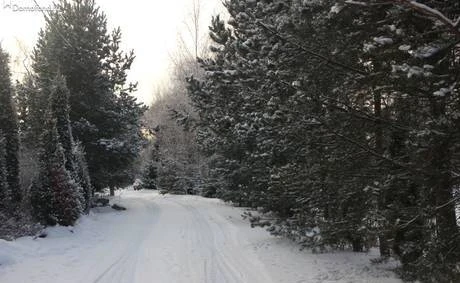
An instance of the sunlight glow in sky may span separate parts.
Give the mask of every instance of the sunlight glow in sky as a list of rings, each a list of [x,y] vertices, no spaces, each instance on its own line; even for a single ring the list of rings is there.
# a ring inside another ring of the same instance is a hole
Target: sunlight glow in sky
[[[107,15],[109,29],[120,26],[123,33],[122,46],[124,50],[134,49],[136,59],[129,74],[130,81],[139,81],[139,89],[136,95],[143,102],[149,104],[152,100],[156,86],[167,81],[170,63],[170,55],[174,53],[177,43],[178,33],[187,33],[185,22],[191,11],[192,0],[155,0],[151,1],[139,0],[122,1],[106,0],[96,0],[96,2]],[[44,26],[43,14],[39,11],[13,11],[21,7],[34,7],[34,0],[0,0],[0,43],[10,54],[15,78],[19,78],[25,70],[22,65],[30,65],[30,60],[27,59],[35,44],[39,30]],[[201,0],[202,12],[202,32],[206,33],[208,24],[212,15],[216,14],[220,0]],[[52,0],[36,0],[41,7],[51,7]]]

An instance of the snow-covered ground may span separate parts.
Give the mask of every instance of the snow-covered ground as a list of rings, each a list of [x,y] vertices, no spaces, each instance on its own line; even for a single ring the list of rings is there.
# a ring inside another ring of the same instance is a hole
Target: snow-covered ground
[[[241,218],[242,210],[225,204],[219,200],[190,196],[162,196],[155,192],[124,190],[113,201],[127,207],[128,211],[120,212],[107,208],[99,209],[82,218],[74,228],[56,227],[48,229],[48,237],[43,239],[27,237],[12,242],[0,241],[0,283],[46,283],[87,282],[186,283],[270,283],[361,282],[400,282],[391,271],[385,270],[385,266],[370,264],[371,254],[348,253],[312,254],[307,251],[301,251],[292,243],[272,236],[262,229],[249,227],[248,223]]]

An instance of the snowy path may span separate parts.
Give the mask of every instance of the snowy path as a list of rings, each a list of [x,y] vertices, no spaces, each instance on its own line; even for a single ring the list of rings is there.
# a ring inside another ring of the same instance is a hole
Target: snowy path
[[[231,207],[217,200],[190,196],[161,196],[154,192],[137,192],[126,190],[115,201],[129,208],[124,212],[116,212],[110,209],[102,209],[82,219],[74,229],[60,227],[49,229],[49,236],[44,239],[21,238],[14,242],[0,241],[0,283],[66,282],[97,283],[135,282],[164,283],[251,283],[350,282],[399,282],[391,272],[383,270],[383,266],[373,266],[368,263],[372,255],[345,253],[316,255],[299,251],[297,247],[281,239],[274,238],[262,229],[253,229],[240,217],[241,209]]]

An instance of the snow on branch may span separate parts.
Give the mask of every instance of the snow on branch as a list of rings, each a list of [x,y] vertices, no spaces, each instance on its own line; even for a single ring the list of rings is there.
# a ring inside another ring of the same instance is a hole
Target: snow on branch
[[[412,8],[417,11],[426,15],[437,19],[447,26],[458,36],[460,36],[460,15],[456,21],[450,19],[441,12],[438,10],[430,7],[424,4],[418,2],[414,0],[393,0],[393,1],[401,3]]]
[[[287,42],[289,42],[298,48],[306,53],[318,58],[329,64],[348,70],[361,75],[365,76],[369,75],[368,73],[364,71],[348,65],[334,60],[317,52],[312,50],[305,47],[301,44],[300,43],[283,36],[275,29],[264,23],[260,21],[257,21],[257,24],[261,27],[281,40]]]
[[[355,1],[349,0],[350,1],[345,1],[346,4],[353,5],[365,6],[369,6],[369,4],[364,2],[359,1]]]
[[[371,3],[359,1],[352,0],[348,0],[343,3],[350,5],[354,5],[367,7],[374,6],[379,6],[393,4],[393,0],[389,1],[375,3]]]
[[[386,5],[391,4],[398,3],[401,5],[407,6],[421,13],[438,20],[448,27],[458,36],[460,36],[460,15],[456,20],[452,20],[438,10],[430,7],[427,5],[418,2],[414,0],[392,0],[374,3],[370,3],[361,1],[351,0],[347,0],[343,3],[350,5],[361,6],[365,7]]]

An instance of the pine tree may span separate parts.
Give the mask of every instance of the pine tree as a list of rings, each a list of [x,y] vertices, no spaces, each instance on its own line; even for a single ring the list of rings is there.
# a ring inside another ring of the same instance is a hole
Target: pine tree
[[[5,161],[7,186],[8,184],[7,193],[10,198],[10,204],[13,209],[21,202],[22,196],[19,184],[19,170],[18,157],[19,143],[17,118],[13,98],[13,90],[10,79],[9,60],[7,55],[0,47],[0,130],[3,134],[4,139]]]

